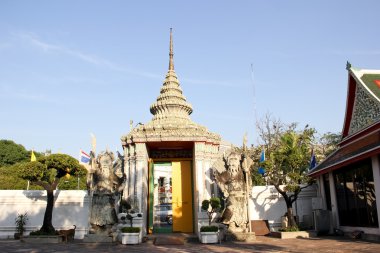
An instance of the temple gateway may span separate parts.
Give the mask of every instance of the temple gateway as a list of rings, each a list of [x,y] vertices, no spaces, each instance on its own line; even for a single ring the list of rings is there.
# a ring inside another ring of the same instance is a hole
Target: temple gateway
[[[191,104],[187,102],[174,69],[172,30],[170,32],[169,68],[156,101],[151,105],[150,110],[153,116],[152,120],[144,124],[140,124],[134,128],[126,135],[121,137],[125,160],[124,169],[126,176],[126,186],[123,192],[123,196],[133,207],[138,212],[143,213],[143,233],[178,232],[192,233],[197,231],[199,217],[206,214],[201,214],[201,202],[211,197],[217,190],[217,186],[211,182],[212,174],[210,168],[212,164],[227,145],[223,146],[219,135],[211,132],[206,128],[192,121],[190,115],[193,110]]]

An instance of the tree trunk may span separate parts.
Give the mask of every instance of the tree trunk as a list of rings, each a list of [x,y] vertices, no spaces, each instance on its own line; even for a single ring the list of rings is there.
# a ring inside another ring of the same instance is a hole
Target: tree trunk
[[[54,193],[52,189],[46,190],[47,192],[47,203],[45,212],[44,217],[43,224],[40,230],[41,231],[49,234],[53,234],[55,233],[55,229],[52,224],[52,216],[54,204]]]
[[[297,227],[296,221],[295,221],[293,212],[292,203],[288,203],[287,201],[286,205],[287,203],[287,211],[288,223],[288,227]]]
[[[288,227],[298,227],[294,218],[292,205],[293,201],[292,201],[291,197],[288,196],[286,192],[280,189],[279,185],[274,185],[277,190],[283,197],[285,201],[287,209],[287,213],[288,223]]]

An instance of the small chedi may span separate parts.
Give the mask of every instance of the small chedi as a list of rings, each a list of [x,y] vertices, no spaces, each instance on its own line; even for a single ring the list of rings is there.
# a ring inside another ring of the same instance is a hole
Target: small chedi
[[[225,202],[225,208],[220,219],[221,223],[225,225],[229,234],[232,235],[232,239],[240,240],[241,234],[249,234],[249,226],[248,203],[250,195],[251,184],[250,183],[250,168],[253,163],[252,159],[245,155],[244,152],[233,150],[228,154],[225,154],[218,160],[214,164],[213,168],[215,181],[223,194]],[[245,240],[247,236],[243,236],[243,240]]]
[[[123,158],[118,152],[118,157],[116,161],[113,153],[109,151],[105,151],[100,153],[96,159],[92,156],[93,160],[91,162],[93,170],[91,183],[90,184],[90,188],[92,195],[92,201],[90,215],[90,224],[91,226],[90,233],[95,234],[110,235],[112,231],[112,226],[117,223],[117,218],[115,204],[120,198],[120,194],[125,185],[125,178],[123,170]]]

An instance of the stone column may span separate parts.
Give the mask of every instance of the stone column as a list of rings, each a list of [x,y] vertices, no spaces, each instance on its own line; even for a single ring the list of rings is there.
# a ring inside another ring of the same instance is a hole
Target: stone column
[[[379,199],[380,193],[380,162],[378,156],[376,155],[377,156],[372,156],[372,168],[373,172],[374,184],[376,196],[376,202],[377,212],[378,222],[380,225],[380,197]],[[378,229],[378,233],[380,234],[380,226]]]
[[[327,198],[325,194],[325,187],[324,182],[323,175],[322,175],[318,177],[317,182],[318,189],[317,193],[317,197],[321,197],[322,199],[322,209],[327,210]]]
[[[130,156],[129,150],[129,146],[124,146],[124,172],[126,176],[126,183],[125,187],[123,191],[123,198],[127,198],[129,195],[130,194],[129,189],[130,182],[131,176]]]
[[[194,164],[193,168],[194,168],[193,174],[194,194],[193,202],[194,210],[193,208],[195,221],[200,221],[198,220],[202,217],[201,208],[201,202],[203,201],[205,188],[205,179],[203,171],[203,162],[204,156],[203,158],[204,143],[202,142],[195,142],[194,145],[194,157],[193,155]],[[194,232],[198,231],[198,222],[195,222],[194,227]]]
[[[212,166],[215,161],[216,161],[218,152],[218,146],[211,144],[206,144],[205,146],[204,159],[204,170],[206,178],[205,184],[206,182],[207,196],[204,198],[208,199],[214,195],[216,196],[217,191],[217,187],[215,183],[213,181],[214,175],[213,177]]]
[[[195,178],[194,185],[196,186],[197,194],[197,201],[193,207],[197,207],[199,213],[201,210],[201,203],[203,200],[205,196],[206,186],[205,181],[205,177],[203,165],[204,157],[204,151],[205,143],[201,142],[196,142],[194,146],[194,172]]]
[[[147,174],[148,166],[148,162],[147,151],[145,143],[137,143],[136,146],[136,171],[135,169],[136,175],[135,195],[140,203],[137,206],[139,211],[143,211],[142,209],[146,208],[143,203],[144,201],[146,204],[147,192],[148,172]]]
[[[337,227],[340,225],[339,222],[338,206],[336,194],[335,183],[333,175],[333,172],[329,172],[329,179],[330,191],[331,199],[332,217],[332,223],[333,227]]]
[[[124,198],[131,202],[132,203],[136,194],[135,195],[136,171],[136,159],[135,148],[134,144],[129,144],[129,145],[125,147],[125,152],[124,150],[125,158],[125,167],[126,169],[127,183],[126,187],[124,191]]]
[[[141,212],[143,215],[143,234],[146,234],[147,216],[148,209],[147,208],[148,186],[148,155],[146,145],[145,143],[136,143],[136,168],[135,172],[136,176],[135,189],[135,199],[138,201],[135,204],[138,212]]]
[[[212,174],[210,169],[211,165],[210,164],[211,160],[210,153],[210,144],[205,143],[207,144],[204,145],[203,158],[203,170],[205,187],[204,189],[206,190],[203,198],[202,201],[205,199],[210,199],[210,198],[212,195],[211,182],[212,184]]]

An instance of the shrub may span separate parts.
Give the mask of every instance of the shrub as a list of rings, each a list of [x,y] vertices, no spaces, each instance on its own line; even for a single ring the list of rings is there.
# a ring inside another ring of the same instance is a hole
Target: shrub
[[[200,232],[218,232],[219,228],[216,226],[203,226],[200,228]]]
[[[20,235],[24,235],[23,234],[25,230],[25,226],[27,222],[29,219],[26,211],[24,214],[18,214],[16,218],[15,219],[16,230]]]
[[[139,233],[140,231],[140,227],[123,227],[121,230],[122,233]]]
[[[221,207],[221,203],[220,198],[216,197],[213,197],[209,199],[211,200],[203,200],[202,203],[201,209],[207,212],[207,213],[209,220],[209,226],[211,226],[211,222],[212,220],[213,214],[218,212],[219,211]]]
[[[290,226],[288,227],[283,229],[279,229],[280,232],[295,232],[300,231],[298,227],[296,226]]]

